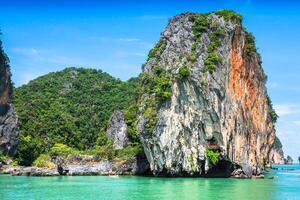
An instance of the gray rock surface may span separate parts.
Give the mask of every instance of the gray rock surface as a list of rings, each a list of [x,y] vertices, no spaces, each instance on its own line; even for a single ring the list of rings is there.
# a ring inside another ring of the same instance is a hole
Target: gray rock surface
[[[15,176],[58,176],[59,174],[56,168],[52,168],[50,169],[46,168],[28,167],[18,166],[16,167],[7,167],[3,170],[0,170],[0,173],[5,174],[9,174]]]
[[[149,169],[149,165],[146,158],[142,155],[138,155],[135,159],[128,161],[124,162],[120,162],[113,160],[101,160],[96,156],[76,156],[72,158],[68,159],[62,158],[57,158],[56,163],[58,171],[61,175],[136,175],[145,173]]]
[[[128,135],[127,132],[127,126],[125,120],[124,115],[121,111],[117,110],[115,110],[112,115],[107,129],[106,134],[108,137],[109,138],[113,140],[113,147],[116,149],[121,149],[127,145],[129,141]]]
[[[123,162],[119,162],[112,160],[101,160],[96,156],[82,156],[74,156],[71,158],[58,157],[54,162],[56,166],[55,168],[46,168],[28,167],[16,166],[18,167],[4,166],[0,167],[0,174],[9,174],[17,176],[55,176],[64,175],[68,176],[89,175],[139,175],[147,173],[149,169],[149,165],[147,159],[143,155],[139,155],[134,159],[129,161]]]
[[[208,31],[203,33],[197,42],[192,30],[194,25],[190,18],[196,14],[188,13],[173,17],[162,34],[160,44],[166,44],[158,47],[160,52],[150,58],[144,65],[143,74],[150,76],[155,76],[155,68],[159,66],[165,70],[167,74],[173,77],[171,86],[172,94],[170,99],[160,104],[156,103],[155,108],[157,115],[157,121],[152,131],[146,124],[155,117],[149,117],[149,102],[153,102],[154,94],[144,93],[140,99],[141,104],[139,112],[139,118],[138,129],[141,141],[152,171],[156,175],[187,176],[204,176],[211,172],[233,171],[239,169],[243,170],[243,176],[247,177],[258,174],[259,169],[271,165],[273,155],[272,150],[275,137],[275,130],[269,115],[270,107],[267,102],[267,91],[265,86],[266,78],[257,55],[246,55],[246,35],[239,22],[232,20],[227,21],[222,17],[213,13],[208,15],[209,24],[225,31],[220,40],[220,44],[216,50],[216,54],[222,58],[213,73],[204,72],[205,59],[208,55],[208,49],[211,42],[210,31],[216,28],[211,27]],[[205,150],[216,147],[220,153],[220,161],[217,166],[213,166],[205,156]],[[190,73],[187,78],[177,79],[179,68],[186,65]],[[189,59],[194,53],[196,59]],[[226,163],[231,161],[232,165]]]
[[[18,145],[20,141],[19,134],[18,121],[14,108],[10,103],[8,106],[7,104],[7,111],[4,115],[0,116],[0,151],[1,151],[5,154],[12,156],[16,153]]]
[[[19,134],[18,121],[13,105],[11,104],[12,100],[13,87],[12,85],[10,75],[11,77],[10,71],[9,60],[7,56],[4,52],[2,47],[2,43],[0,40],[0,151],[6,155],[12,156],[16,153],[19,142]]]

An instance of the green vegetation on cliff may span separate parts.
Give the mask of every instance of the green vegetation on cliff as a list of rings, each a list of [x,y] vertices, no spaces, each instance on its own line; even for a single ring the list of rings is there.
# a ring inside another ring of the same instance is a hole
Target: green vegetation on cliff
[[[204,61],[204,67],[202,71],[211,73],[215,72],[218,65],[223,59],[218,55],[217,50],[221,43],[221,38],[226,34],[225,30],[221,28],[219,24],[210,18],[209,14],[201,14],[195,15],[190,17],[190,21],[194,23],[192,30],[195,37],[195,41],[192,47],[192,53],[188,59],[192,61],[196,61],[196,48],[197,44],[201,43],[201,37],[203,33],[207,33],[209,37],[210,41],[209,45],[207,49],[207,55]],[[255,38],[252,33],[249,32],[248,33],[244,27],[243,29],[246,39],[246,47],[245,49],[246,55],[251,56],[255,55],[261,65],[261,57],[256,48],[255,43]],[[213,13],[221,17],[223,17],[226,22],[232,21],[234,23],[240,24],[242,27],[242,16],[230,10],[221,10]]]
[[[140,78],[141,76],[142,89],[145,95],[146,94],[147,94],[147,98],[144,105],[140,105],[145,109],[143,109],[142,114],[145,119],[145,124],[144,124],[146,132],[150,134],[154,133],[153,132],[158,119],[157,114],[158,107],[170,99],[172,95],[172,91],[171,87],[172,83],[172,76],[167,73],[165,69],[159,66],[155,66],[153,70],[154,70],[154,74],[141,73]]]
[[[96,146],[97,139],[101,136],[100,130],[106,130],[107,123],[114,109],[122,110],[126,109],[125,113],[129,112],[130,105],[133,105],[135,101],[135,93],[138,86],[138,79],[132,79],[126,82],[116,79],[100,70],[77,68],[68,68],[62,71],[48,74],[32,81],[28,84],[20,87],[15,90],[15,105],[19,118],[21,134],[21,143],[18,150],[18,158],[21,165],[30,165],[40,154],[47,153],[55,143],[61,143],[75,149],[82,151],[92,149]],[[136,134],[130,125],[130,136],[136,140]],[[101,145],[107,145],[105,140]]]
[[[218,151],[211,149],[206,149],[205,154],[206,159],[208,159],[209,163],[213,165],[219,164],[218,163],[220,159],[220,153]]]
[[[209,25],[210,25],[208,19],[207,20],[207,15],[203,14],[199,14],[201,15],[193,16],[189,19],[194,23],[194,26],[192,28],[193,33],[197,40],[199,40],[203,32],[204,32],[208,31]]]
[[[242,18],[243,20],[242,16],[231,10],[219,10],[221,11],[217,11],[214,13],[224,18],[225,21],[235,20],[239,23],[242,23]]]
[[[245,45],[246,43],[246,55],[250,57],[252,56],[256,56],[256,59],[257,57],[259,63],[262,64],[261,56],[258,51],[255,44],[255,38],[251,32],[248,32],[244,27],[243,30],[246,35],[246,40]]]
[[[188,67],[185,65],[184,65],[180,67],[179,70],[179,78],[182,79],[186,78],[190,75],[190,71]]]
[[[2,162],[4,161],[8,158],[5,154],[4,156],[2,152],[0,152],[0,165],[1,163]]]
[[[165,40],[162,39],[160,40],[159,41],[154,48],[149,51],[148,58],[147,60],[149,60],[154,57],[159,56],[160,56],[166,47],[167,44]]]
[[[282,144],[278,137],[276,135],[275,139],[274,144],[275,149],[282,149]]]
[[[202,14],[190,17],[190,21],[194,23],[192,30],[195,37],[195,40],[192,47],[192,53],[189,58],[192,62],[196,61],[195,57],[196,51],[196,47],[200,42],[201,44],[201,37],[203,33],[207,33],[209,37],[210,41],[210,42],[207,49],[207,55],[205,59],[204,60],[204,66],[202,70],[203,73],[207,72],[211,73],[215,72],[218,65],[222,60],[222,58],[218,55],[217,50],[217,49],[221,44],[221,39],[225,34],[225,30],[220,28],[219,24],[215,22],[212,22],[208,17],[208,15]]]
[[[272,121],[273,125],[276,123],[279,117],[276,112],[274,108],[273,109],[273,104],[269,96],[267,94],[267,102],[269,106],[269,115]]]

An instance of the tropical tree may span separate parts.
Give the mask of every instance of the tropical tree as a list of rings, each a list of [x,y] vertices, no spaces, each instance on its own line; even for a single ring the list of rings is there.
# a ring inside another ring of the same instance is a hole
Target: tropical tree
[[[292,157],[288,155],[287,158],[287,164],[293,164],[293,160]]]

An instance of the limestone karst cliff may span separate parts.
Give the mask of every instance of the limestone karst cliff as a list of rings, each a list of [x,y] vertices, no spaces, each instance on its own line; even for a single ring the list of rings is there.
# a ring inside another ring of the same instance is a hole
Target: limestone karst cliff
[[[201,14],[185,13],[172,18],[156,46],[150,51],[148,60],[143,67],[141,78],[142,87],[144,92],[140,98],[138,130],[142,144],[154,175],[187,176],[247,176],[258,175],[264,167],[269,166],[273,161],[275,134],[274,123],[277,116],[274,111],[267,95],[266,85],[266,76],[262,68],[261,58],[257,52],[254,42],[254,37],[243,28],[241,16],[231,11],[221,11],[207,14]]]
[[[125,120],[124,113],[118,110],[115,110],[112,114],[111,118],[110,119],[108,127],[106,131],[106,133],[107,137],[111,139],[113,142],[113,147],[116,149],[121,149],[127,145],[128,145],[129,141],[127,130],[127,126]]]
[[[12,104],[12,94],[13,88],[10,77],[10,73],[9,62],[8,58],[4,52],[2,48],[2,43],[0,40],[0,153],[6,154],[12,156],[16,153],[17,147],[19,143],[19,129],[17,123],[17,117],[14,108]]]

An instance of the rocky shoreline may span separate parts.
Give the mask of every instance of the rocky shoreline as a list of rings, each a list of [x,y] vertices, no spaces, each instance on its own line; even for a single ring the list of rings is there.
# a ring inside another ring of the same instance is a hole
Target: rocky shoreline
[[[7,174],[13,176],[103,176],[126,175],[133,175],[150,176],[154,176],[149,172],[149,163],[142,163],[136,159],[125,163],[121,163],[114,161],[104,160],[99,162],[89,163],[71,163],[63,164],[58,162],[55,166],[49,168],[45,167],[23,166],[18,166],[4,165],[0,167],[0,174]],[[237,169],[229,174],[227,178],[246,179],[261,179],[265,178],[262,172],[259,173],[255,176],[249,176],[244,173],[242,169]],[[193,176],[200,178],[214,178],[219,177],[208,174],[204,176]],[[166,176],[160,175],[156,177],[179,177],[177,176]],[[179,176],[182,177],[187,177],[185,176]]]
[[[44,168],[32,167],[18,166],[10,167],[12,166],[7,166],[0,170],[0,174],[7,174],[13,176],[101,176],[122,175],[137,175],[148,176],[152,174],[146,173],[138,173],[128,166],[123,166],[123,168],[119,168],[115,170],[114,169],[110,169],[104,170],[105,169],[100,169],[98,168],[102,165],[100,164],[96,164],[98,165],[88,166],[89,165],[81,166],[72,166],[71,170],[65,174],[60,174],[57,168]],[[261,179],[265,178],[263,174],[260,174],[256,176],[249,177],[244,174],[240,171],[236,171],[236,172],[232,174],[229,178],[244,179]],[[199,178],[214,178],[212,177],[208,177],[210,176],[204,177],[200,176]],[[102,166],[104,166],[103,163]]]
[[[0,169],[0,174],[9,174],[15,176],[58,176],[63,175],[70,176],[93,175],[134,175],[147,174],[149,166],[145,160],[140,158],[137,158],[130,161],[122,162],[113,161],[107,160],[102,160],[98,162],[92,162],[94,161],[86,162],[86,159],[82,162],[66,162],[66,160],[61,159],[57,159],[53,167],[45,167],[23,166],[17,166],[3,165]]]

